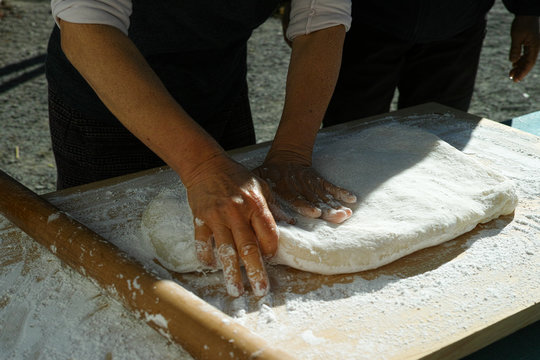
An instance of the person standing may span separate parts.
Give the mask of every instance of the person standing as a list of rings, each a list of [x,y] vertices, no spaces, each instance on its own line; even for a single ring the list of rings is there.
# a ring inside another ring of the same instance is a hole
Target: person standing
[[[451,1],[443,0],[432,1],[418,0],[402,2],[397,0],[385,1],[369,0],[355,3],[351,28],[345,40],[341,71],[337,85],[324,120],[325,127],[378,114],[388,112],[395,90],[399,90],[398,109],[428,102],[437,102],[464,111],[468,110],[473,92],[480,54],[486,29],[486,14],[494,4],[494,0],[480,0],[476,1],[460,0]],[[534,66],[540,47],[540,38],[538,20],[540,13],[540,2],[533,0],[504,0],[507,9],[515,15],[511,31],[510,59],[512,66],[509,75],[514,81],[521,81]]]

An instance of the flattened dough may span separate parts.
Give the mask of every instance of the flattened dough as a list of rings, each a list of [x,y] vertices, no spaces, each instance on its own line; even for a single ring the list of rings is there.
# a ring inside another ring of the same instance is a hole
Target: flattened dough
[[[317,219],[310,219],[297,215],[297,225],[279,224],[280,235],[278,253],[273,261],[302,270],[324,274],[352,273],[379,267],[420,249],[442,243],[473,229],[476,225],[513,212],[518,201],[512,183],[433,135],[420,129],[397,124],[376,126],[353,134],[337,136],[319,136],[314,156],[314,166],[327,179],[354,192],[358,197],[352,217],[342,224],[336,225]],[[169,269],[180,272],[203,270],[196,257],[193,239],[192,218],[184,190],[178,187],[162,191],[150,204],[143,215],[141,227],[144,239],[152,244],[157,259]]]

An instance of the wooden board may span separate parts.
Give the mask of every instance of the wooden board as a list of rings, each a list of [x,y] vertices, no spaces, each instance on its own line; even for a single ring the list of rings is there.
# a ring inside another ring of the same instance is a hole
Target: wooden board
[[[538,138],[502,125],[436,105],[430,104],[356,122],[326,130],[338,135],[342,132],[348,133],[385,122],[397,121],[422,128],[433,133],[460,150],[473,155],[492,168],[516,181],[520,200],[516,213],[481,226],[451,242],[420,251],[381,268],[363,273],[338,276],[321,276],[279,267],[269,269],[273,288],[272,295],[257,302],[250,296],[234,301],[225,297],[219,274],[172,274],[182,285],[274,344],[301,359],[354,358],[459,358],[533,322],[540,319],[540,221],[538,214],[540,210],[540,143]],[[137,241],[140,217],[145,207],[161,188],[177,181],[176,175],[166,169],[159,169],[88,185],[47,195],[48,199],[69,214],[134,256],[145,257],[130,251],[129,242]],[[163,273],[160,266],[146,259],[150,270]],[[241,149],[237,154],[251,149]]]

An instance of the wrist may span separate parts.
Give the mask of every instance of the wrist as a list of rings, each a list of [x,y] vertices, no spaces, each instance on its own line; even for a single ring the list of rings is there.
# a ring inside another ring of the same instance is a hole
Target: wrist
[[[207,152],[203,154],[198,154],[197,158],[192,158],[183,162],[177,166],[171,164],[171,167],[180,177],[184,185],[187,189],[191,188],[194,184],[198,183],[212,177],[230,167],[232,161],[224,151],[218,149],[214,152]]]
[[[272,148],[268,153],[265,159],[264,163],[267,164],[285,163],[302,165],[305,166],[312,166],[312,148],[308,149],[294,148],[284,148],[282,147],[277,149]]]

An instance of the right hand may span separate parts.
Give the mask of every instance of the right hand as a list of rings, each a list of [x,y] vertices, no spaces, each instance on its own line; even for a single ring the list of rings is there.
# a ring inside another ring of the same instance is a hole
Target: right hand
[[[539,16],[516,16],[512,24],[511,31],[511,46],[509,59],[512,63],[512,68],[508,76],[515,82],[521,81],[533,68],[540,50],[540,41],[539,20]]]
[[[354,204],[357,200],[354,194],[327,181],[314,169],[307,163],[300,163],[293,161],[279,161],[267,159],[264,164],[254,170],[256,174],[267,181],[271,185],[273,190],[292,206],[295,211],[307,217],[314,218],[320,218],[333,223],[341,223],[348,219],[352,214],[352,210],[341,203]]]
[[[226,156],[220,155],[207,161],[199,167],[197,173],[186,185],[189,203],[194,217],[195,238],[198,259],[204,264],[211,267],[217,266],[213,248],[215,246],[219,260],[222,265],[227,292],[230,296],[239,297],[244,291],[239,259],[243,261],[254,295],[259,297],[267,294],[270,286],[262,257],[272,257],[277,250],[278,238],[278,229],[270,209],[274,209],[278,220],[289,220],[275,205],[268,185],[241,165]]]

